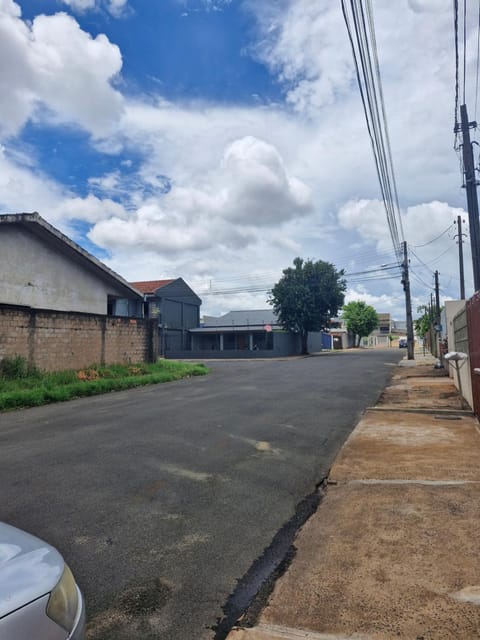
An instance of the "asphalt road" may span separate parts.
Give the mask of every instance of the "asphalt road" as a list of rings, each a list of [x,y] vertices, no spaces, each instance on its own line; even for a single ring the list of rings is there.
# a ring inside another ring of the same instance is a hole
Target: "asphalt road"
[[[211,640],[216,635],[212,628],[223,615],[222,608],[244,574],[286,521],[291,518],[297,505],[327,473],[336,454],[366,407],[374,403],[403,353],[395,350],[342,352],[301,359],[262,361],[211,362],[208,376],[0,415],[0,519],[25,529],[54,544],[67,559],[87,599],[90,640],[123,640],[155,638],[163,640]]]

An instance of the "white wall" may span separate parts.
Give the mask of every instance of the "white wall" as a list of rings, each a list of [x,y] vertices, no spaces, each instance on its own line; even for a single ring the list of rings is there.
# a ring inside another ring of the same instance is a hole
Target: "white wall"
[[[33,234],[15,225],[1,225],[0,233],[0,303],[31,306],[37,308],[107,314],[107,294],[120,295],[120,292],[97,277],[83,266],[70,259]]]
[[[457,300],[453,301],[445,301],[446,326],[449,352],[456,350],[454,336],[453,321],[454,317],[465,308],[466,300]],[[468,358],[459,369],[459,373],[463,396],[470,406],[473,407],[473,400],[470,367]],[[456,387],[459,389],[459,382],[456,370],[454,365],[449,363],[448,366],[450,376],[453,380]]]

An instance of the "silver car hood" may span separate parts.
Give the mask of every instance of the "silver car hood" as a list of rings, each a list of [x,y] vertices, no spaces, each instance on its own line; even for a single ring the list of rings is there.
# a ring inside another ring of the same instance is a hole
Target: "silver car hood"
[[[27,533],[9,525],[0,522],[0,618],[10,613],[41,596],[49,593],[59,580],[64,570],[64,560],[56,549],[39,539]]]

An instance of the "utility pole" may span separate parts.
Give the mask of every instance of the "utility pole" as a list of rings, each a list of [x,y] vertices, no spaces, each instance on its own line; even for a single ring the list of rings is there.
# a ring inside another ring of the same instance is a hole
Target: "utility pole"
[[[476,178],[472,144],[470,138],[470,128],[476,128],[477,123],[468,121],[467,109],[465,104],[460,106],[461,124],[455,127],[456,132],[461,131],[462,135],[462,150],[464,169],[470,232],[473,274],[475,291],[480,290],[480,225],[477,192],[477,182]]]
[[[440,312],[440,307],[439,284],[439,273],[437,269],[434,274],[435,276],[435,335],[436,357],[440,360],[440,367],[444,368],[441,363],[442,359],[440,344],[441,323]]]
[[[414,360],[414,343],[413,324],[411,302],[408,261],[407,242],[403,241],[403,257],[404,255],[403,263],[402,282],[405,294],[406,308],[407,341],[407,356],[408,360]]]
[[[435,321],[438,325],[440,318],[440,308],[439,287],[439,274],[438,270],[436,270],[434,275],[435,279]]]
[[[462,232],[462,220],[460,215],[458,215],[457,220],[458,234],[453,237],[458,237],[459,253],[459,263],[460,285],[460,299],[463,300],[465,299],[465,289],[464,272],[463,249],[463,238],[464,234]]]
[[[430,329],[429,333],[430,351],[433,355],[434,349],[434,326],[435,322],[434,317],[434,308],[433,293],[431,293],[430,296]]]

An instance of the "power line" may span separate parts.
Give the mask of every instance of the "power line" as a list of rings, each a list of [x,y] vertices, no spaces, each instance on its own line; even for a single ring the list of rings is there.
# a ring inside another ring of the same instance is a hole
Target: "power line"
[[[464,0],[463,7],[463,104],[466,104],[466,48],[467,50],[466,41],[466,6],[467,2]]]
[[[454,250],[454,246],[450,246],[438,256],[429,262],[428,264],[433,264],[437,262],[445,255],[453,250]]]
[[[478,90],[479,84],[479,77],[480,55],[480,0],[479,1],[478,11],[477,30],[477,41],[476,64],[476,72],[475,95],[475,101],[474,120],[478,119],[477,118]]]
[[[416,249],[425,247],[439,239],[453,227],[453,223],[452,223],[440,234],[431,240],[421,245],[410,245],[411,247],[416,248]]]
[[[345,273],[345,278],[349,284],[358,284],[364,282],[379,280],[397,279],[399,274],[391,275],[388,272],[399,268],[397,264],[386,264],[376,268],[355,272]],[[210,287],[203,290],[197,289],[198,295],[204,296],[215,295],[232,295],[244,293],[253,293],[268,292],[272,290],[274,283],[265,281],[252,285],[247,283],[220,288],[215,289]]]
[[[268,283],[272,283],[280,278],[283,270],[271,270],[251,272],[243,272],[227,277],[216,277],[206,278],[203,282],[199,282],[197,286],[202,287],[206,291],[219,285],[223,288],[239,285],[252,286]],[[334,262],[339,265],[349,263],[354,265],[358,269],[364,266],[369,271],[372,267],[371,262],[382,263],[382,265],[394,265],[396,257],[394,253],[390,250],[380,251],[373,249],[369,249],[358,253],[339,256]],[[318,258],[312,258],[314,261]]]
[[[379,80],[378,85],[383,121],[384,130],[386,141],[386,145],[388,153],[389,164],[392,169],[392,180],[395,202],[401,233],[401,237],[404,238],[402,218],[400,214],[400,208],[396,183],[395,177],[393,173],[393,161],[392,157],[389,133],[387,122],[385,105],[381,80],[380,68],[378,58],[376,39],[373,16],[373,12],[371,4],[371,0],[367,0],[367,10],[370,32],[372,40],[372,47],[377,78]]]
[[[402,257],[398,227],[400,226],[403,239],[403,231],[389,138],[381,81],[374,28],[371,0],[366,0],[366,14],[364,10],[362,0],[350,0],[350,10],[347,5],[347,0],[342,0],[342,10],[352,50],[355,69],[366,122],[371,144],[391,238],[398,263],[402,262]]]
[[[411,266],[410,270],[415,279],[428,289],[433,289],[433,286],[426,283],[425,282],[414,270]]]
[[[433,274],[434,272],[425,262],[421,260],[417,254],[411,248],[411,252],[419,262]]]
[[[458,34],[458,0],[453,0],[454,14],[454,30],[455,52],[455,97],[454,120],[455,139],[454,148],[458,148],[457,142],[458,136],[457,128],[458,126],[458,113],[459,91],[459,57]]]

